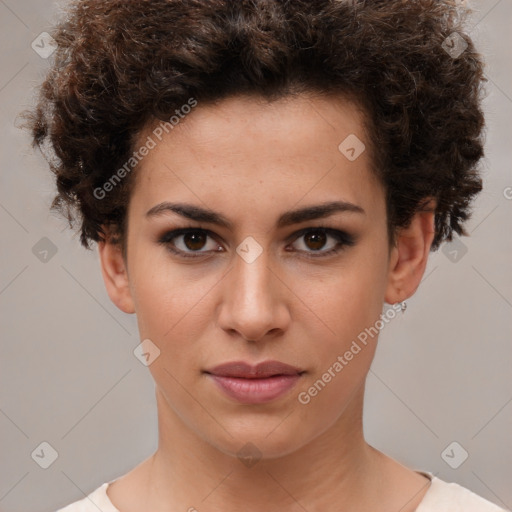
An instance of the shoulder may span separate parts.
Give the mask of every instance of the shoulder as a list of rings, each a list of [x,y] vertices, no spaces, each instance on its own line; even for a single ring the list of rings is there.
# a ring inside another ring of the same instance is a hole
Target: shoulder
[[[455,483],[448,483],[432,475],[432,482],[428,491],[415,512],[505,512],[505,509],[501,508],[497,505],[472,492],[472,491]]]
[[[98,512],[99,509],[103,512],[119,512],[112,504],[106,492],[109,482],[106,482],[85,497],[66,506],[56,511],[57,512]]]

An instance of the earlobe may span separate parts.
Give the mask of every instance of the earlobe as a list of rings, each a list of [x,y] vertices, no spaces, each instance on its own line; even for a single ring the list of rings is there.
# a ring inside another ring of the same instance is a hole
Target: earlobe
[[[122,253],[121,246],[107,241],[100,241],[98,244],[98,250],[102,275],[109,296],[113,303],[121,310],[126,313],[131,314],[135,313],[134,303],[131,294],[127,269]]]
[[[414,294],[420,283],[426,267],[430,250],[435,233],[434,221],[435,213],[432,200],[426,207],[415,214],[408,227],[401,229],[397,234],[396,245],[391,252],[390,263],[388,271],[388,285],[386,290],[385,301],[390,304],[403,301]]]

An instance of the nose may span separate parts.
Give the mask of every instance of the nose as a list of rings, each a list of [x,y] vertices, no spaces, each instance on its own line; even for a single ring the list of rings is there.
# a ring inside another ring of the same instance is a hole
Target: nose
[[[232,336],[237,335],[247,341],[257,342],[265,339],[278,337],[286,331],[290,321],[290,317],[288,300],[291,293],[289,289],[284,283],[284,277],[274,268],[270,268],[269,263],[268,251],[264,250],[254,261],[249,262],[238,255],[234,258],[233,266],[222,281],[221,302],[219,306],[218,325]]]

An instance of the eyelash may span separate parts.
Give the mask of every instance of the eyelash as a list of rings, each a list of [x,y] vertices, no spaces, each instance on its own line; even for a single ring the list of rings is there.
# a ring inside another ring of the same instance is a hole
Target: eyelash
[[[352,246],[356,243],[354,237],[345,232],[330,228],[324,227],[315,227],[311,228],[305,228],[293,234],[290,238],[293,243],[302,236],[311,232],[318,233],[323,233],[332,236],[338,240],[338,245],[332,249],[324,252],[319,252],[316,254],[305,251],[298,251],[304,253],[306,258],[321,258],[330,256],[336,254],[345,247]],[[209,230],[204,228],[188,227],[166,232],[157,242],[163,245],[172,253],[184,258],[198,258],[210,251],[195,251],[195,254],[186,252],[176,248],[172,245],[171,241],[179,236],[194,233],[204,233],[216,240],[214,233]]]

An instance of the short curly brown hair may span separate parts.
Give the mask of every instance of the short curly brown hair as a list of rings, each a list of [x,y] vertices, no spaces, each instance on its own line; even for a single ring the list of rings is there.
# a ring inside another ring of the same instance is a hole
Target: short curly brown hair
[[[126,215],[134,172],[100,200],[94,194],[132,154],[138,134],[158,120],[168,120],[173,111],[194,97],[199,105],[239,94],[255,94],[270,100],[301,93],[338,94],[356,101],[365,114],[373,167],[385,189],[390,241],[398,228],[407,226],[415,212],[424,207],[427,197],[436,198],[434,250],[445,240],[452,240],[453,233],[467,235],[462,223],[469,218],[471,200],[483,187],[476,167],[483,154],[484,119],[481,107],[484,77],[482,60],[464,29],[468,10],[449,0],[74,0],[65,9],[66,15],[54,28],[52,35],[58,44],[49,73],[40,88],[36,107],[22,113],[32,134],[32,145],[40,147],[56,177],[58,193],[51,206],[66,216],[72,228],[77,213],[81,224],[81,244],[90,249],[89,242],[106,239],[105,226],[125,248]],[[48,143],[51,155],[43,149]]]

